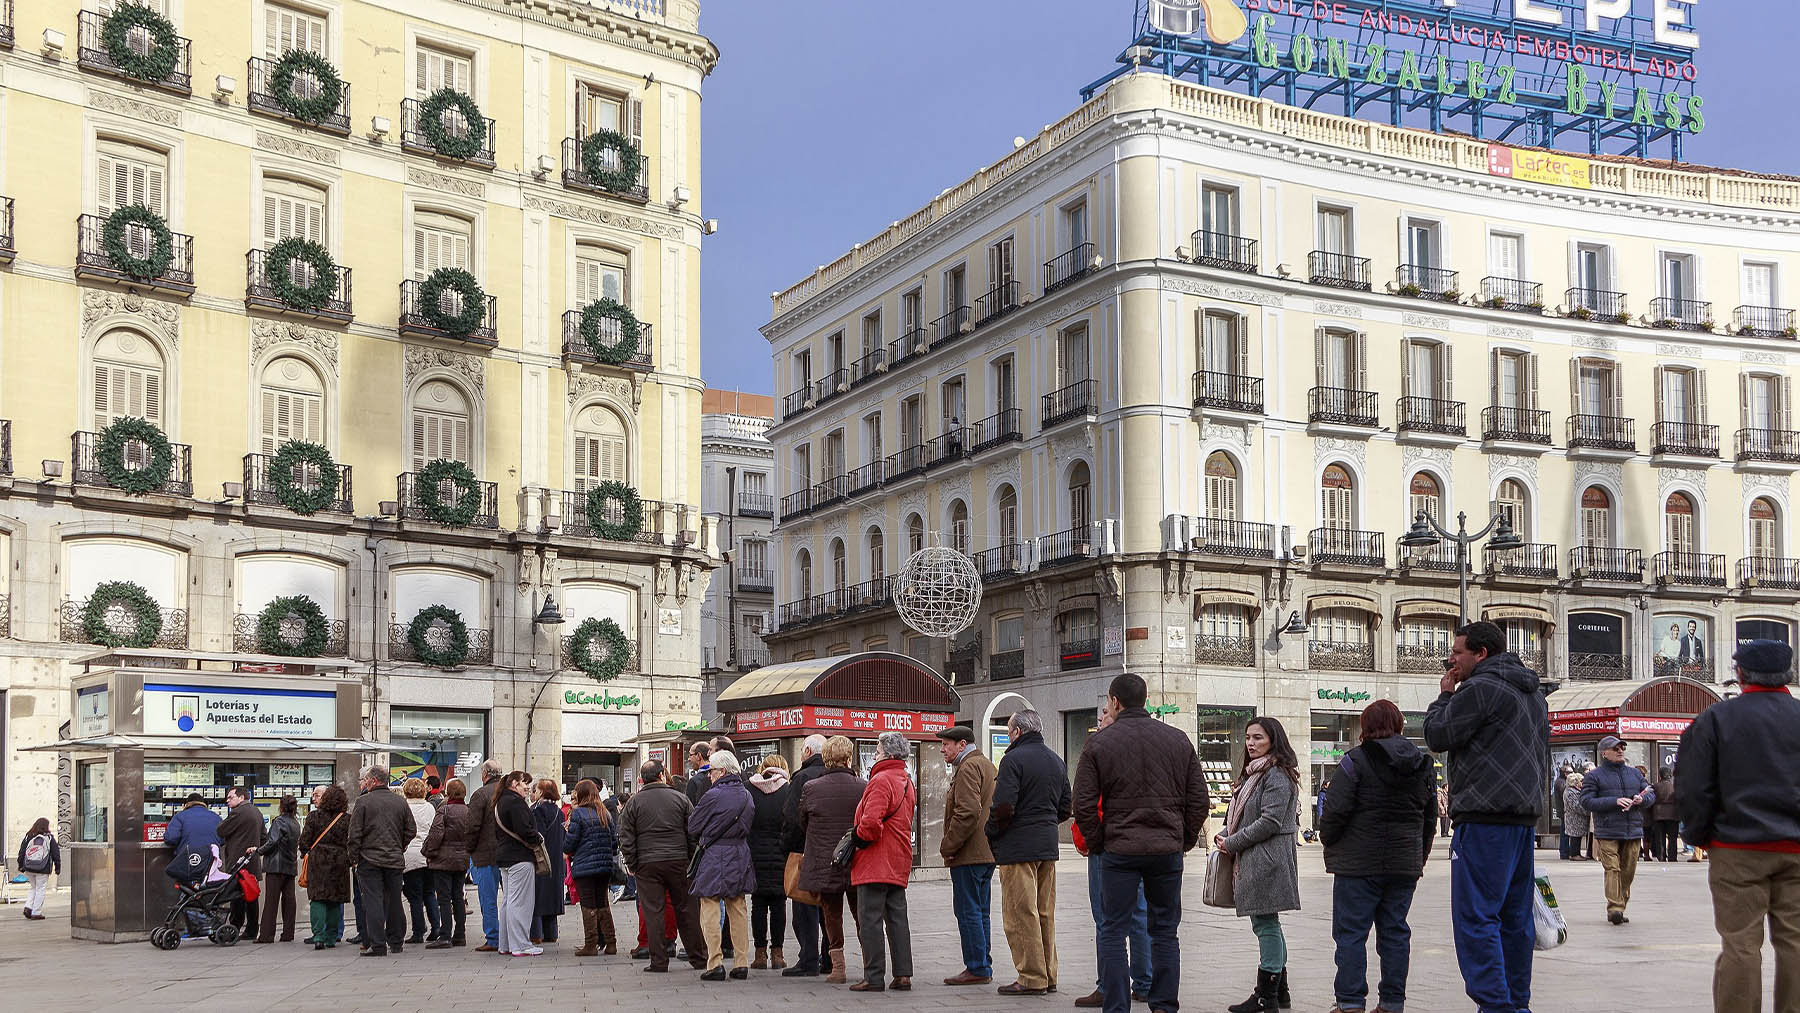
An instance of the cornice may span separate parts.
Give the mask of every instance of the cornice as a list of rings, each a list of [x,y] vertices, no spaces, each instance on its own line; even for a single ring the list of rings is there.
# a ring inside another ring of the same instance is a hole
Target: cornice
[[[564,0],[456,0],[465,5],[521,18],[684,63],[708,76],[717,65],[720,50],[705,36],[644,21],[602,8],[569,3]]]

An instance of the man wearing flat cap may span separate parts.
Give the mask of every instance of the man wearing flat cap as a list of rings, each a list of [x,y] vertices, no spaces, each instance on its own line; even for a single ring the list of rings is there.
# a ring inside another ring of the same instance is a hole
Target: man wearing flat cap
[[[990,907],[995,861],[984,827],[995,791],[996,767],[975,744],[972,729],[958,725],[937,733],[945,760],[954,770],[946,800],[940,854],[951,872],[954,911],[959,927],[964,968],[959,974],[945,979],[947,985],[986,985],[992,980]]]
[[[1617,927],[1629,921],[1626,913],[1644,834],[1645,813],[1655,801],[1654,789],[1637,769],[1626,762],[1626,741],[1610,734],[1599,741],[1600,762],[1586,774],[1580,791],[1580,804],[1591,813],[1595,855],[1603,865],[1608,921]]]
[[[1676,770],[1677,804],[1685,838],[1697,849],[1710,848],[1708,874],[1722,950],[1715,964],[1713,999],[1715,1013],[1761,1010],[1763,925],[1768,923],[1776,961],[1774,1003],[1777,1011],[1800,1009],[1800,805],[1800,763],[1800,703],[1791,696],[1793,650],[1780,641],[1758,640],[1742,643],[1733,658],[1743,694],[1708,707],[1682,735]]]

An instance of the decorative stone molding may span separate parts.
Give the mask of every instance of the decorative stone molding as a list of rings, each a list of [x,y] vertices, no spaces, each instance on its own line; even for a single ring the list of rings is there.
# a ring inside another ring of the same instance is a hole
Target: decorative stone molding
[[[291,156],[318,163],[335,166],[340,164],[340,155],[337,150],[279,134],[258,130],[255,134],[254,142],[257,148]]]
[[[1538,457],[1532,456],[1495,454],[1487,455],[1490,467],[1490,482],[1495,482],[1504,474],[1523,474],[1528,480],[1528,484],[1535,488],[1538,480]]]
[[[1420,467],[1428,467],[1447,482],[1452,480],[1452,457],[1448,448],[1404,445],[1402,449],[1403,470],[1409,473]]]
[[[1095,448],[1095,438],[1092,425],[1082,425],[1078,430],[1053,437],[1050,442],[1050,448],[1053,458],[1064,460],[1077,456],[1092,455]]]
[[[1703,351],[1700,347],[1691,345],[1666,343],[1657,343],[1654,350],[1658,356],[1664,356],[1686,358],[1699,358],[1703,355]]]
[[[1754,472],[1748,472],[1740,476],[1740,484],[1742,492],[1747,502],[1763,494],[1772,495],[1785,502],[1789,494],[1790,484],[1790,475]]]
[[[1050,604],[1048,590],[1042,581],[1034,581],[1026,586],[1025,591],[1028,604],[1032,613],[1048,617]]]
[[[966,471],[939,484],[939,494],[940,504],[947,506],[950,501],[960,498],[967,503],[972,489],[972,480],[969,472]],[[970,512],[973,518],[974,510],[971,505]]]
[[[1535,340],[1535,332],[1529,328],[1507,325],[1489,324],[1486,329],[1487,336],[1506,340],[1529,341]]]
[[[1284,308],[1285,300],[1281,293],[1254,290],[1246,287],[1222,285],[1214,282],[1178,277],[1165,277],[1160,281],[1163,290],[1239,303],[1245,303],[1272,308]]]
[[[1585,463],[1577,467],[1575,474],[1577,487],[1582,487],[1593,481],[1598,480],[1610,482],[1615,489],[1623,490],[1623,466],[1618,463]]]
[[[110,316],[125,314],[138,318],[140,324],[150,324],[171,351],[179,349],[181,309],[174,304],[147,299],[134,293],[119,293],[84,290],[82,315],[84,336],[88,333],[98,321]]]
[[[336,333],[292,322],[257,319],[251,322],[253,365],[265,361],[273,350],[283,345],[297,345],[313,351],[336,371],[338,364],[338,342]]]
[[[1619,346],[1618,340],[1610,336],[1589,334],[1575,334],[1571,339],[1571,346],[1606,350],[1616,350]]]
[[[1408,311],[1402,313],[1402,325],[1410,327],[1420,327],[1439,330],[1450,330],[1451,323],[1447,318]]]
[[[1367,444],[1362,440],[1345,440],[1330,438],[1321,438],[1314,441],[1315,459],[1320,465],[1334,459],[1347,459],[1355,463],[1360,470],[1366,467],[1367,459]]]
[[[1743,350],[1740,355],[1740,361],[1750,363],[1773,364],[1783,364],[1786,357],[1780,353],[1752,350]]]
[[[1363,309],[1359,306],[1353,304],[1338,302],[1331,302],[1314,300],[1313,310],[1315,314],[1359,319],[1364,316]]]
[[[987,468],[988,490],[988,498],[990,502],[994,501],[998,487],[1004,483],[1010,483],[1014,488],[1016,497],[1021,481],[1022,467],[1019,455],[1014,454],[1003,460],[996,461]]]
[[[907,518],[914,514],[919,514],[923,520],[926,511],[927,503],[927,495],[923,488],[901,494],[899,502],[899,520],[904,530]],[[928,532],[932,528],[932,524],[927,520],[925,525]]]
[[[604,209],[581,206],[527,193],[522,202],[527,210],[541,210],[562,218],[579,220],[660,238],[679,240],[686,239],[686,229],[679,225],[666,225],[633,216],[615,213]]]
[[[485,369],[482,359],[474,356],[448,350],[407,343],[404,347],[404,363],[403,378],[405,387],[410,390],[416,379],[426,372],[437,369],[448,370],[467,380],[478,397],[483,394]]]
[[[593,396],[607,397],[621,405],[630,404],[635,410],[640,404],[641,387],[634,382],[618,377],[598,376],[577,370],[569,374],[568,399],[571,408],[586,398]]]
[[[1660,513],[1671,492],[1677,488],[1697,499],[1699,505],[1704,509],[1707,498],[1707,488],[1705,480],[1705,469],[1667,468],[1658,468],[1659,484],[1658,510]]]
[[[431,171],[415,166],[409,166],[407,172],[407,182],[411,184],[425,186],[442,191],[485,200],[485,185],[477,180],[469,180]]]
[[[96,88],[90,88],[88,94],[88,105],[97,109],[146,120],[163,125],[178,128],[182,125],[181,109],[151,103]]]
[[[1046,310],[1043,318],[1053,323],[1075,313],[1088,309],[1105,301],[1119,296],[1122,290],[1120,286],[1116,285],[1091,291],[1078,296],[1073,297],[1052,305]]]
[[[1247,455],[1250,443],[1248,423],[1239,424],[1208,419],[1202,422],[1202,444],[1208,446],[1218,443],[1226,443]]]
[[[848,519],[847,514],[840,513],[825,525],[822,533],[825,543],[828,547],[833,539],[840,539],[844,541],[846,548],[846,562],[854,556],[849,536]]]

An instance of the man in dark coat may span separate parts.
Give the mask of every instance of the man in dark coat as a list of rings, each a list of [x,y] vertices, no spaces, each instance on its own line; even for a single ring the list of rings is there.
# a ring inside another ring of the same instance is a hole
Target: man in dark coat
[[[999,765],[986,832],[1001,883],[1003,924],[1018,980],[997,990],[1004,995],[1041,995],[1056,986],[1058,969],[1054,928],[1056,859],[1059,853],[1059,824],[1071,816],[1072,800],[1064,762],[1043,741],[1041,714],[1031,709],[1016,711],[1008,722],[1010,744]]]
[[[813,734],[804,739],[801,765],[793,775],[783,813],[782,828],[783,846],[787,854],[798,857],[804,852],[805,836],[800,814],[800,805],[805,784],[826,772],[822,755],[825,739],[823,735]],[[823,930],[823,917],[819,906],[793,901],[794,932],[799,947],[796,963],[782,972],[784,977],[814,976],[830,971]]]
[[[651,760],[640,769],[640,789],[622,810],[619,822],[619,845],[622,858],[636,876],[644,923],[653,927],[662,924],[666,905],[673,905],[682,942],[695,969],[705,969],[707,951],[699,929],[696,904],[691,900],[686,871],[693,845],[687,823],[694,807],[683,791],[665,782],[662,764]],[[660,973],[667,972],[669,958],[666,940],[660,930],[649,933],[649,963],[645,970]]]
[[[493,792],[498,789],[497,780],[505,771],[498,762],[490,759],[483,762],[480,769],[482,784],[469,799],[464,844],[469,860],[469,874],[477,889],[484,939],[483,944],[475,948],[477,952],[497,952],[499,936],[497,841],[498,830],[494,818]]]
[[[1585,776],[1580,793],[1581,806],[1591,813],[1595,852],[1605,870],[1604,883],[1609,921],[1614,925],[1628,923],[1626,911],[1644,836],[1645,812],[1656,801],[1654,789],[1637,769],[1626,762],[1626,742],[1617,736],[1607,736],[1599,742],[1600,762]]]
[[[361,794],[349,818],[349,856],[357,868],[358,884],[366,899],[364,914],[369,924],[358,926],[363,940],[362,956],[382,956],[403,951],[405,911],[402,889],[405,850],[417,833],[416,821],[404,797],[389,788],[388,768],[372,765],[360,781]]]
[[[685,785],[685,791],[690,803],[697,804],[700,798],[711,786],[711,780],[708,768],[708,761],[713,748],[710,743],[700,742],[692,745],[688,753],[688,766],[690,773]]]
[[[226,791],[226,802],[229,812],[218,828],[222,860],[227,866],[264,844],[266,824],[260,810],[250,800],[250,789],[243,786],[233,786]],[[260,929],[259,902],[240,900],[232,900],[230,908],[231,923],[246,937],[253,935]],[[253,876],[261,877],[263,859],[253,856],[248,869]]]

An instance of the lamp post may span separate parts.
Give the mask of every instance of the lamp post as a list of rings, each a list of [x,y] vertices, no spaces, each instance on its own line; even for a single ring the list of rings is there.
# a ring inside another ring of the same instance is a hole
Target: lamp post
[[[1455,545],[1459,590],[1459,625],[1468,621],[1467,593],[1468,583],[1468,547],[1493,532],[1493,536],[1484,547],[1485,551],[1498,552],[1515,550],[1525,543],[1513,530],[1504,512],[1495,511],[1487,525],[1473,535],[1467,531],[1467,512],[1458,512],[1458,530],[1452,533],[1437,522],[1428,512],[1420,510],[1416,515],[1410,531],[1398,540],[1398,544],[1410,548],[1429,548],[1447,540]]]

